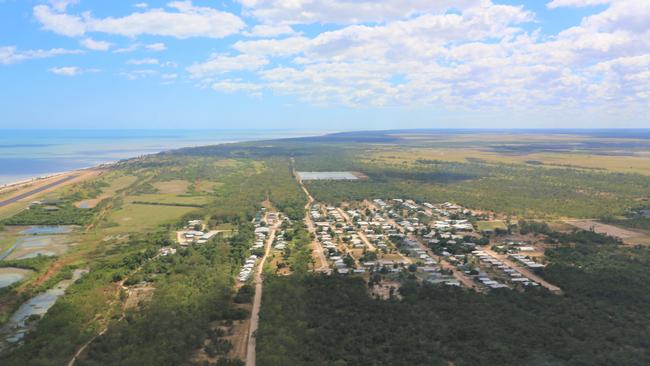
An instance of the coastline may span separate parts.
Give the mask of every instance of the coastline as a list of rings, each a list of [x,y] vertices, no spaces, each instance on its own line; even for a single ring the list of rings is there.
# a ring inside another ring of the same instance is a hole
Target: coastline
[[[19,191],[21,189],[36,184],[44,183],[50,181],[86,171],[93,170],[98,170],[110,167],[122,161],[134,159],[163,153],[180,149],[207,146],[213,146],[246,142],[265,141],[279,139],[319,136],[333,131],[310,131],[311,133],[304,131],[308,133],[288,136],[265,136],[258,139],[246,140],[248,139],[236,140],[230,140],[216,141],[210,144],[202,144],[194,145],[190,144],[186,146],[167,148],[159,151],[137,155],[126,157],[116,160],[101,163],[76,169],[66,170],[38,175],[32,177],[20,179],[12,182],[4,183],[0,183],[0,195],[13,190]],[[11,195],[5,198],[11,198]]]
[[[118,162],[112,162],[110,163],[104,163],[92,166],[85,167],[81,168],[42,175],[13,182],[2,184],[0,184],[0,194],[9,191],[13,189],[20,189],[35,183],[40,183],[48,180],[52,180],[56,178],[60,178],[71,175],[77,173],[81,173],[85,171],[92,170],[107,168],[117,163]]]

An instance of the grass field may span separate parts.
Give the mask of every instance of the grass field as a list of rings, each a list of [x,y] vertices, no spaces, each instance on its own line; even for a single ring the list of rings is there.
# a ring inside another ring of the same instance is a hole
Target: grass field
[[[495,220],[493,221],[477,221],[476,226],[479,231],[488,230],[503,229],[503,230],[507,229],[507,227],[504,221],[499,220]]]
[[[187,193],[188,188],[190,184],[188,181],[182,180],[173,180],[171,181],[157,182],[152,185],[161,193],[166,194],[179,195]]]
[[[108,233],[131,232],[144,232],[153,230],[160,225],[168,223],[172,223],[177,220],[185,214],[197,209],[190,207],[164,206],[141,205],[125,203],[123,207],[113,212],[109,215],[109,222],[119,225],[103,230]]]
[[[632,156],[608,155],[597,155],[582,153],[548,152],[542,153],[507,154],[477,149],[459,147],[461,148],[428,148],[396,149],[386,148],[378,149],[369,157],[367,161],[395,164],[412,164],[419,159],[428,160],[436,160],[454,162],[464,162],[478,159],[490,163],[520,164],[524,165],[535,164],[541,167],[556,168],[560,167],[593,170],[607,170],[612,172],[631,173],[650,175],[650,156],[641,154]]]

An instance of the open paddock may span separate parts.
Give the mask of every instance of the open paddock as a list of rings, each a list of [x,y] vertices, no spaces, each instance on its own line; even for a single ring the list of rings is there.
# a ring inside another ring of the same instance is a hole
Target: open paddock
[[[175,206],[126,204],[119,209],[112,212],[107,220],[118,225],[104,230],[109,233],[129,231],[142,232],[150,231],[163,224],[168,223],[172,223],[184,215],[196,209],[192,207],[187,207]]]
[[[158,193],[166,194],[179,195],[187,193],[190,182],[183,180],[172,180],[170,181],[166,181],[153,183],[153,186],[160,192]]]

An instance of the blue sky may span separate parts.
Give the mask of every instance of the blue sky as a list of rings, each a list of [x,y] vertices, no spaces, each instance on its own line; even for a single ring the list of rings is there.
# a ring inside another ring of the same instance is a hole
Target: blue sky
[[[488,128],[650,127],[650,1],[631,0],[387,0],[379,2],[362,0],[114,1],[84,0],[0,0],[0,128],[285,128],[335,130],[403,128],[479,127]]]

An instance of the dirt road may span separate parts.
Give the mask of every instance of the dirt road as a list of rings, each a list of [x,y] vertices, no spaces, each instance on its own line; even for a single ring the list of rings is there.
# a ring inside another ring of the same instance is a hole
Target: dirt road
[[[474,290],[478,292],[484,292],[484,289],[478,286],[474,281],[459,270],[454,266],[438,256],[433,253],[431,249],[427,246],[418,238],[414,234],[409,234],[408,238],[417,242],[421,249],[425,250],[428,255],[439,263],[441,268],[447,270],[451,271],[453,275],[462,285],[466,287]],[[404,231],[404,229],[391,218],[388,222]]]
[[[296,172],[292,165],[292,171],[294,176],[296,180],[307,197],[308,201],[304,208],[305,210],[305,218],[304,220],[308,228],[309,233],[316,234],[316,229],[312,219],[310,215],[311,207],[315,200],[314,199],[304,185],[298,174]],[[319,268],[314,268],[315,271],[322,272],[330,273],[331,271],[329,264],[324,254],[323,248],[320,243],[316,239],[312,243],[312,250],[317,256],[321,264]]]
[[[357,234],[367,247],[370,251],[375,252],[376,250],[375,246],[371,243],[363,231],[359,230],[357,230]],[[339,208],[336,209],[339,213],[345,220],[349,225],[353,225],[353,223],[349,216],[343,209]]]
[[[480,249],[483,251],[493,257],[499,260],[512,268],[514,268],[523,275],[528,278],[538,283],[542,286],[546,288],[551,292],[557,294],[561,294],[562,292],[560,288],[546,281],[529,270],[517,264],[511,260],[507,258],[507,256],[497,253],[493,251],[487,247]]]
[[[269,254],[275,237],[276,231],[278,227],[278,222],[272,226],[266,244],[265,253],[256,269],[255,280],[256,284],[253,305],[251,313],[250,324],[248,335],[248,343],[246,353],[246,366],[255,366],[256,360],[256,334],[259,324],[259,314],[263,290],[263,277],[262,277],[264,265]]]
[[[408,239],[414,240],[418,243],[421,248],[425,250],[430,257],[439,262],[441,268],[447,270],[451,271],[453,275],[462,285],[466,287],[474,290],[478,292],[484,292],[484,289],[478,286],[474,281],[459,270],[454,266],[443,259],[436,255],[423,243],[419,239],[414,236],[410,235]]]
[[[592,230],[598,233],[607,235],[621,239],[625,244],[632,245],[639,244],[639,242],[650,242],[648,239],[648,234],[630,229],[620,227],[609,224],[602,223],[596,220],[590,220],[587,219],[583,220],[565,220],[565,223],[577,228],[584,230]]]

